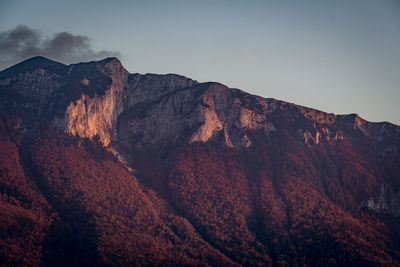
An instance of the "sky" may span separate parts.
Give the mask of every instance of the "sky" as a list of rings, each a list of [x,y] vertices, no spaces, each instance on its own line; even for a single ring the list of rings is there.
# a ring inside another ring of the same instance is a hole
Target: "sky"
[[[368,121],[388,121],[400,125],[400,0],[350,0],[318,1],[314,0],[288,1],[187,0],[157,1],[108,1],[0,0],[0,70],[33,55],[40,54],[67,64],[100,59],[109,56],[117,56],[130,73],[177,73],[201,82],[214,81],[264,97],[271,97],[337,114],[357,113]]]

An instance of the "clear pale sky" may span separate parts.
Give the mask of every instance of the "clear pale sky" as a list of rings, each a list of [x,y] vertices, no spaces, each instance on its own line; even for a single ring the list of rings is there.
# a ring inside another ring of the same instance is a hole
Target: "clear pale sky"
[[[89,36],[93,51],[107,50],[119,52],[122,63],[131,73],[178,73],[200,81],[218,81],[228,86],[266,97],[271,97],[338,114],[356,113],[369,121],[388,121],[400,125],[400,0],[367,0],[353,1],[349,0],[321,1],[211,1],[207,0],[195,1],[188,0],[176,1],[108,1],[0,0],[0,32],[10,31],[20,25],[25,25],[41,33],[43,38],[49,38],[60,32]]]

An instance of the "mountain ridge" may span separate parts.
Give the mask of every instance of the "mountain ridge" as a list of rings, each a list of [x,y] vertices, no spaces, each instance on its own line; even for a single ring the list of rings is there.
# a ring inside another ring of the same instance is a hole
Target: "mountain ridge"
[[[183,76],[172,74],[159,75],[151,74],[132,74],[128,73],[119,60],[114,57],[95,62],[72,64],[68,66],[68,73],[70,73],[76,68],[95,64],[98,71],[111,78],[111,84],[106,86],[103,92],[94,89],[94,93],[100,96],[110,90],[113,95],[108,96],[113,99],[107,101],[107,105],[113,105],[112,102],[121,100],[113,98],[124,97],[131,97],[126,95],[122,96],[122,91],[134,91],[137,83],[147,78],[148,82],[154,82],[154,77],[164,77],[171,80],[163,82],[170,83],[162,86],[175,88],[172,83],[180,81],[180,82],[187,81],[186,85],[177,83],[176,88],[187,87],[197,84],[197,82]],[[366,123],[370,125],[376,123],[365,121],[356,114],[338,115],[330,114],[317,110],[296,105],[304,115],[318,123],[324,124],[328,121],[321,121],[321,116],[329,120],[333,120],[336,118],[350,118],[355,121],[358,126]],[[79,93],[87,95],[93,98],[93,93],[88,90],[91,86],[89,77],[85,77],[85,75],[81,75],[84,70],[78,70],[81,76],[79,81],[81,89]],[[93,133],[99,134],[103,143],[108,144],[110,141],[107,133],[89,130],[85,133],[76,129],[71,129],[70,132],[74,134],[80,132],[80,136],[93,136]],[[137,99],[139,93],[145,95],[141,98],[147,100],[154,98],[154,94],[159,97],[167,92],[157,91],[147,92],[143,91],[136,94],[135,96]],[[200,83],[204,86],[209,85],[211,86],[228,88],[221,84],[214,82]],[[33,60],[43,61],[46,58],[38,57],[23,62],[16,65],[26,64]],[[57,119],[53,124],[61,129],[69,126],[60,126],[64,123]],[[112,128],[111,120],[115,121],[115,118],[109,118],[106,127]],[[278,100],[268,100],[291,105],[295,105],[290,103]],[[76,102],[76,99],[72,99],[66,102]],[[257,96],[252,96],[256,99],[264,98]],[[152,87],[148,84],[144,84],[143,86]],[[85,99],[81,99],[80,102],[85,102]],[[69,109],[74,109],[70,104]],[[375,122],[377,123],[387,123],[389,122]],[[228,89],[231,90],[240,90],[238,89]],[[120,111],[116,111],[117,115]],[[118,103],[118,105],[124,105],[122,104]],[[112,115],[106,115],[109,117]],[[109,112],[114,112],[110,110]]]

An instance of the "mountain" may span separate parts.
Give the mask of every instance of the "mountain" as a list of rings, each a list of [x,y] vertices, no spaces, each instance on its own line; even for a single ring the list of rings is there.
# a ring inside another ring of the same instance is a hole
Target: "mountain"
[[[356,114],[336,115],[270,98],[265,99],[215,82],[201,83],[179,75],[129,74],[117,58],[108,58],[100,61],[67,65],[36,56],[0,72],[0,261],[1,265],[55,266],[162,265],[249,266],[282,265],[349,265],[353,266],[400,265],[400,127],[386,122],[376,123],[365,121]]]

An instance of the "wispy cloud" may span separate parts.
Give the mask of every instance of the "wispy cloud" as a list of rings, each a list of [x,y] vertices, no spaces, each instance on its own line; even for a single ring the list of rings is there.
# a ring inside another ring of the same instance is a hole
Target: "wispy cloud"
[[[32,29],[24,25],[20,25],[15,28],[7,31],[0,32],[0,69],[8,67],[22,60],[38,55],[47,57],[65,63],[70,63],[84,61],[95,60],[111,56],[119,56],[121,53],[105,50],[95,51],[92,47],[89,37],[84,35],[76,35],[66,32],[59,32],[50,37],[44,37],[38,30]]]

